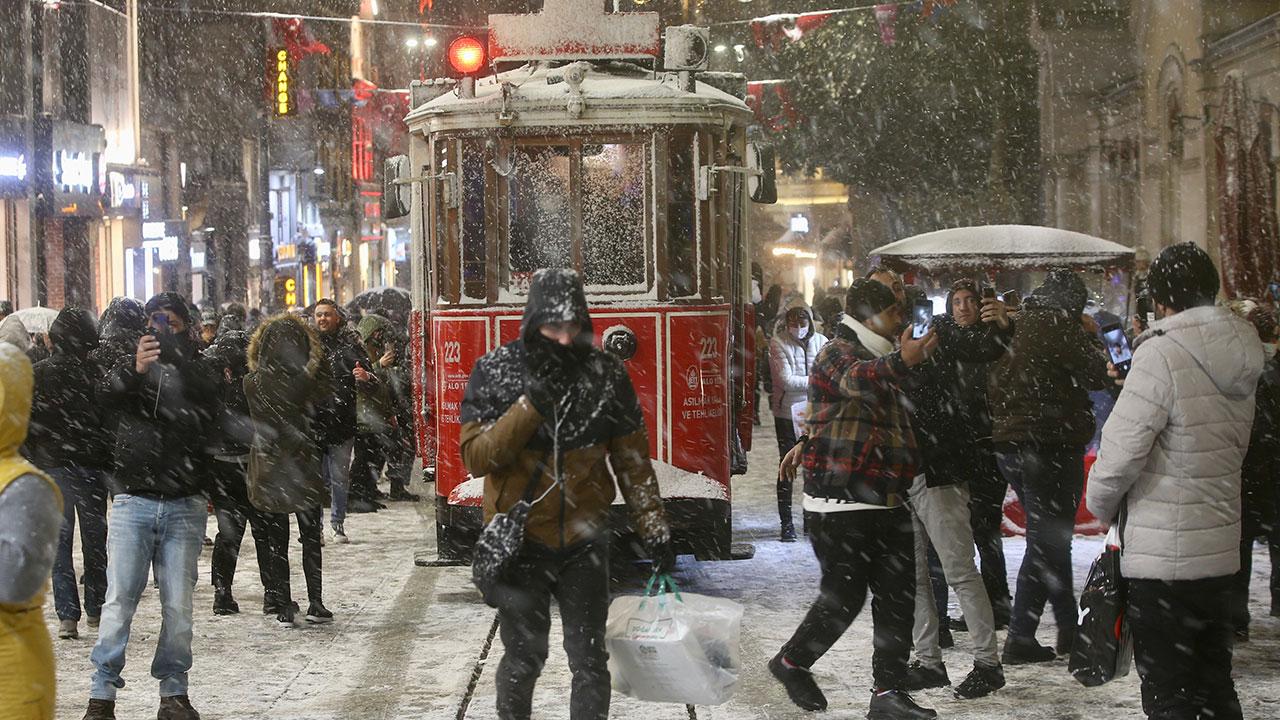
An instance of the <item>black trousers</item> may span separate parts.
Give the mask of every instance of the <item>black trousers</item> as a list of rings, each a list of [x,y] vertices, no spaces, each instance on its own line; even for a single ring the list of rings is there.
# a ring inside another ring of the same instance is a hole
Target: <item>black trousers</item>
[[[322,576],[322,558],[323,508],[317,506],[311,510],[295,513],[299,534],[299,541],[302,547],[302,562],[307,591],[308,601],[321,602],[323,597]],[[284,525],[286,532],[286,546],[288,525],[287,516]],[[286,587],[287,585],[288,571],[287,564],[285,569]]]
[[[260,578],[264,588],[269,593],[274,588],[273,583],[279,572],[272,564],[280,561],[282,556],[271,547],[266,515],[255,508],[248,499],[246,481],[247,463],[210,460],[207,468],[214,481],[215,492],[211,493],[218,529],[214,541],[211,562],[211,581],[216,589],[231,591],[246,526],[251,528],[257,554]]]
[[[785,527],[793,524],[792,509],[793,487],[795,481],[783,479],[780,474],[777,480],[777,501],[781,525]],[[794,424],[791,419],[780,418],[775,416],[774,421],[780,460],[794,447],[797,441]]]
[[[991,459],[989,473],[970,481],[970,514],[971,526],[980,562],[980,570],[984,584],[991,602],[995,618],[1007,622],[1011,611],[1012,601],[1008,581],[1002,534],[1003,506],[1008,486]]]
[[[996,453],[1002,475],[1014,489],[1026,511],[1027,523],[1027,550],[1019,570],[1008,635],[1026,640],[1034,638],[1047,601],[1052,603],[1057,628],[1075,627],[1078,608],[1073,586],[1071,545],[1076,514],[1083,490],[1083,449],[1074,447],[1019,445]]]
[[[784,658],[800,667],[809,668],[831,648],[861,611],[869,588],[872,595],[873,633],[873,675],[876,688],[882,690],[900,688],[904,678],[911,646],[915,598],[914,534],[910,512],[904,507],[889,509],[861,510],[831,513],[806,513],[811,541],[822,571],[819,596],[781,652]]]
[[[350,493],[349,498],[371,501],[377,496],[377,482],[381,474],[387,455],[382,436],[375,434],[358,434],[355,439],[351,470]]]
[[[1231,618],[1232,576],[1189,581],[1128,580],[1128,616],[1134,640],[1135,663],[1141,680],[1143,710],[1151,720],[1196,720],[1201,717],[1216,720],[1241,720],[1242,712],[1231,676],[1233,633]]]
[[[531,717],[533,690],[547,657],[550,626],[550,600],[554,596],[559,606],[564,636],[564,645],[572,675],[569,703],[571,720],[605,720],[608,716],[611,688],[604,637],[609,601],[608,538],[563,551],[554,551],[527,540],[520,554],[494,592],[498,607],[499,627],[505,651],[496,673],[498,717],[502,720],[526,720]]]

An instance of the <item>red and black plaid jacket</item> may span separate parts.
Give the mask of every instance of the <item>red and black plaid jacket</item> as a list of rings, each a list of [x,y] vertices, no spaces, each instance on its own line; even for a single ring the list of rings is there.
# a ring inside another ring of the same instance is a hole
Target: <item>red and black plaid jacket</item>
[[[805,492],[809,496],[891,507],[902,505],[919,465],[919,452],[899,383],[908,378],[908,369],[897,352],[878,358],[860,342],[852,328],[840,324],[831,341],[819,353],[809,375],[809,413],[807,423],[810,439],[804,450]]]

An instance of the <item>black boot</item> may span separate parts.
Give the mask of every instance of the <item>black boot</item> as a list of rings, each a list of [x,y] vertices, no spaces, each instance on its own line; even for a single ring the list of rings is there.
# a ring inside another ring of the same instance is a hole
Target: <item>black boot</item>
[[[1041,646],[1034,638],[1022,639],[1011,635],[1006,638],[1002,655],[1002,662],[1006,665],[1016,665],[1051,662],[1057,657],[1053,648]]]
[[[813,679],[812,674],[808,669],[792,665],[779,654],[772,659],[768,666],[771,674],[782,683],[793,703],[802,709],[808,711],[821,711],[827,709],[827,701],[821,690]]]
[[[213,604],[213,611],[215,615],[231,615],[240,613],[238,604],[233,598],[230,587],[221,587],[215,589],[215,594]]]
[[[96,699],[89,699],[86,713],[83,717],[83,720],[115,720],[115,716],[114,712],[115,702],[111,701]]]
[[[1055,651],[1058,656],[1070,656],[1075,641],[1076,627],[1067,627],[1065,628],[1058,628]]]
[[[187,695],[178,695],[180,696],[162,697],[157,715],[157,720],[200,720],[200,715],[192,706]]]
[[[866,716],[868,720],[931,720],[937,717],[937,711],[920,707],[906,692],[899,690],[890,690],[882,692],[873,692],[868,712]]]
[[[785,490],[780,484],[777,490],[777,501],[781,532],[780,536],[781,542],[796,542],[796,535],[792,513],[792,506],[791,487],[789,482]]]

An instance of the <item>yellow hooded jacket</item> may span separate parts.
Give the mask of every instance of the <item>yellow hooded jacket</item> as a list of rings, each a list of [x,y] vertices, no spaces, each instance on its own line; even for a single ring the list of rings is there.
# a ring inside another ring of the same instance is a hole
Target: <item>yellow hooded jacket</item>
[[[0,720],[53,720],[55,700],[55,676],[51,640],[42,614],[46,592],[41,592],[24,603],[0,605]],[[0,495],[18,478],[28,475],[40,477],[57,492],[57,487],[47,476],[20,456],[17,451],[26,438],[31,405],[33,376],[30,362],[20,350],[6,343],[0,343]]]

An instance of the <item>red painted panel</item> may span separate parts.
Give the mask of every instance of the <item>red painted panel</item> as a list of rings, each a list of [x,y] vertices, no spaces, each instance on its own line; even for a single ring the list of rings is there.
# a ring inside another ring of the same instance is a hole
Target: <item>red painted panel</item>
[[[476,361],[488,351],[488,317],[444,318],[438,316],[433,320],[435,365],[437,369],[435,395],[438,400],[435,426],[437,437],[437,470],[436,493],[447,497],[454,487],[466,479],[467,473],[463,466],[459,450],[460,430],[459,416],[461,403],[471,371]]]
[[[727,432],[731,426],[729,375],[728,365],[732,360],[728,345],[728,312],[686,314],[673,311],[668,317],[670,412],[671,463],[681,469],[700,473],[727,485],[729,481],[730,451]]]

